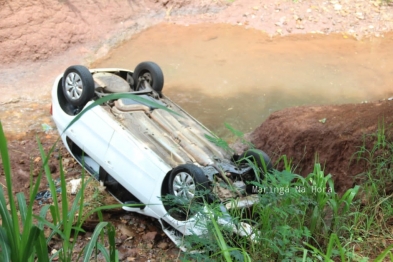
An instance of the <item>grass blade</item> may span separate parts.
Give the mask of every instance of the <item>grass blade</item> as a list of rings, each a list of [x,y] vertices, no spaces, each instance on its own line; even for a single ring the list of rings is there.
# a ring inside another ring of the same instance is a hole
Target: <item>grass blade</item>
[[[115,241],[116,231],[115,227],[111,224],[108,225],[107,235],[108,235],[109,247],[110,253],[109,251],[110,260],[108,261],[118,261],[118,253],[116,249],[116,243]]]
[[[101,253],[105,259],[105,261],[113,261],[113,262],[116,260],[110,260],[110,257],[108,252],[105,248],[101,243],[97,243],[97,248]]]
[[[176,115],[180,116],[179,114],[173,111],[162,105],[149,100],[134,94],[116,93],[118,94],[111,94],[100,98],[95,101],[91,104],[85,108],[77,115],[74,118],[67,126],[64,130],[63,133],[65,133],[67,129],[77,121],[87,112],[96,106],[99,105],[103,104],[111,100],[114,100],[122,98],[128,98],[156,108],[161,109],[162,109]]]
[[[90,257],[93,251],[96,246],[96,243],[99,236],[104,227],[107,226],[108,222],[100,222],[96,227],[94,231],[90,241],[88,245],[86,246],[85,251],[84,258],[83,262],[88,262],[90,261]]]
[[[0,151],[2,159],[4,174],[5,172],[6,184],[10,208],[11,210],[11,215],[9,215],[7,208],[5,199],[3,193],[3,191],[0,186],[0,213],[2,220],[3,225],[6,229],[10,247],[11,247],[14,252],[10,253],[14,261],[18,261],[21,248],[20,245],[20,232],[19,221],[13,194],[12,186],[11,169],[10,161],[7,146],[7,141],[5,137],[1,121],[0,122]]]
[[[35,243],[35,247],[37,258],[39,262],[49,262],[48,246],[47,245],[43,230],[41,230],[39,234],[38,238]]]
[[[6,231],[4,228],[0,227],[0,251],[1,249],[0,256],[0,262],[4,261],[5,262],[11,261],[11,253],[10,248],[8,244],[8,240],[7,238]]]
[[[380,262],[384,261],[385,258],[390,254],[391,257],[391,249],[393,249],[393,244],[389,245],[377,258],[375,258],[374,262]]]
[[[17,198],[19,210],[21,218],[22,225],[24,226],[25,224],[24,225],[26,218],[28,212],[27,211],[26,201],[23,193],[18,193],[16,196]]]
[[[28,238],[26,243],[27,244],[22,247],[23,249],[22,256],[22,260],[20,261],[28,261],[31,256],[32,256],[35,244],[41,231],[38,227],[34,226],[33,225],[29,231]]]
[[[47,156],[39,139],[37,137],[37,141],[39,148],[39,149],[43,163],[43,166],[46,177],[48,182],[54,205],[52,205],[54,209],[51,209],[51,212],[55,214],[55,217],[60,219],[60,214],[59,209],[57,196],[56,189],[54,182],[51,175],[49,167],[47,163],[49,158],[49,153],[48,156]]]

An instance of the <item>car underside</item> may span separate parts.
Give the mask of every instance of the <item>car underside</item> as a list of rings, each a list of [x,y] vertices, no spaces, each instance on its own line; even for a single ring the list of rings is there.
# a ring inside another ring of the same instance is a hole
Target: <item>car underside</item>
[[[240,155],[235,155],[231,149],[218,146],[218,138],[203,125],[168,98],[162,94],[163,82],[162,70],[154,63],[145,62],[138,65],[134,72],[123,69],[87,69],[81,66],[70,67],[56,81],[52,92],[53,102],[53,116],[64,143],[74,157],[121,202],[125,204],[124,209],[155,217],[162,223],[164,231],[178,244],[179,235],[196,233],[188,228],[196,224],[189,213],[176,206],[176,212],[171,211],[175,204],[163,201],[167,195],[190,201],[200,197],[199,205],[215,202],[221,203],[224,211],[229,209],[250,206],[258,200],[258,195],[252,193],[252,182],[263,178],[263,174],[271,169],[270,159],[262,150],[249,150]],[[104,103],[95,106],[100,100],[105,99]],[[87,106],[92,108],[85,113]],[[113,94],[119,95],[112,100]],[[77,121],[73,120],[77,117],[81,118]]]

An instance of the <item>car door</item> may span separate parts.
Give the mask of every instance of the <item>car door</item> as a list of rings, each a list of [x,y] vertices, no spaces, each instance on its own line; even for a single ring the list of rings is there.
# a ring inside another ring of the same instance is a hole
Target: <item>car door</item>
[[[157,187],[161,186],[161,184],[166,174],[170,169],[170,167],[161,161],[154,152],[141,142],[139,141],[128,132],[125,130],[121,130],[114,132],[106,156],[106,162],[104,168],[110,175],[132,194],[145,204],[150,203],[150,199],[153,198],[153,203],[161,195],[153,196],[153,194],[158,194]]]
[[[71,139],[75,143],[81,148],[85,155],[85,156],[90,158],[100,166],[104,160],[105,155],[111,138],[114,132],[114,127],[110,124],[114,121],[108,114],[105,110],[98,106],[87,112],[71,126],[67,132],[67,134]],[[94,167],[94,170],[98,172],[98,167]]]

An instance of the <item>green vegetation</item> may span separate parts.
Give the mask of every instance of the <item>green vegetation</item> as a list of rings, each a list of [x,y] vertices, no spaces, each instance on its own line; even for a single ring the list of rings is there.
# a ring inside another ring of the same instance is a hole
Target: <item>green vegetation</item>
[[[15,262],[19,261],[23,262],[28,261],[50,261],[56,258],[62,261],[89,261],[94,251],[98,249],[107,261],[115,261],[117,256],[114,239],[115,233],[113,226],[106,222],[100,222],[97,226],[88,244],[83,250],[76,260],[73,252],[76,242],[77,236],[80,232],[84,232],[81,227],[85,218],[76,214],[83,214],[84,201],[83,194],[87,182],[84,181],[84,174],[82,174],[82,186],[70,208],[67,198],[67,194],[61,194],[61,208],[58,201],[55,184],[50,174],[47,155],[45,153],[39,140],[38,143],[43,161],[42,169],[35,181],[31,181],[31,189],[28,202],[22,192],[16,194],[17,206],[12,192],[11,171],[6,139],[0,121],[0,149],[7,187],[9,208],[7,208],[7,201],[3,190],[0,186],[0,217],[2,223],[0,227],[0,261],[11,261]],[[33,205],[43,173],[45,174],[50,187],[50,191],[54,201],[51,205],[46,205],[41,208],[39,215],[33,214]],[[47,247],[48,243],[55,235],[61,239],[62,244],[62,248],[50,256]],[[64,173],[61,160],[60,161],[61,192],[66,192],[66,185]],[[104,233],[108,236],[109,246],[109,251],[105,249],[102,237]],[[50,235],[45,238],[44,231],[44,227],[52,229]],[[104,208],[112,208],[110,207],[101,207],[92,211],[87,216]],[[48,210],[50,214],[50,219],[47,219]],[[51,149],[48,155],[53,151],[55,144]],[[36,223],[32,222],[36,219]]]
[[[252,182],[260,194],[259,202],[251,208],[230,211],[233,223],[239,227],[240,222],[251,224],[254,230],[252,238],[235,236],[231,227],[219,225],[215,221],[225,216],[215,204],[210,204],[208,209],[197,210],[205,215],[205,219],[201,219],[208,228],[205,237],[189,236],[185,238],[185,247],[192,249],[202,249],[206,252],[186,253],[183,260],[207,261],[213,259],[217,261],[371,261],[393,261],[392,244],[387,241],[392,238],[391,226],[393,219],[392,197],[393,193],[393,172],[391,168],[393,161],[393,143],[387,141],[387,131],[381,121],[376,133],[365,136],[363,144],[352,160],[364,165],[366,172],[360,175],[363,181],[362,185],[353,187],[340,194],[335,191],[332,176],[324,174],[319,163],[315,163],[313,172],[305,178],[295,174],[289,160],[284,155],[278,160],[284,164],[284,171],[275,170],[265,175],[265,179],[259,183]],[[198,205],[190,204],[187,210],[197,209]],[[234,135],[241,138],[242,134],[234,133]],[[220,139],[217,144],[223,143]]]
[[[184,237],[184,246],[190,250],[199,250],[203,252],[190,252],[182,255],[181,260],[208,261],[365,261],[371,260],[380,261],[387,259],[393,260],[392,245],[387,239],[392,239],[393,209],[392,205],[393,187],[393,142],[389,142],[390,132],[381,121],[377,133],[364,136],[364,142],[352,159],[365,166],[365,172],[359,175],[362,184],[349,189],[341,194],[335,192],[332,176],[324,173],[319,163],[315,163],[313,172],[305,177],[295,174],[290,160],[282,156],[277,164],[283,163],[284,167],[282,171],[274,170],[264,174],[265,179],[251,183],[259,194],[259,201],[251,208],[229,210],[230,216],[222,210],[217,202],[200,204],[207,199],[204,191],[193,203],[184,203],[186,208],[180,208],[178,212],[190,214],[200,212],[200,225],[208,228],[204,237],[194,235]],[[31,189],[28,201],[22,193],[16,194],[16,202],[12,189],[10,164],[5,136],[0,121],[0,149],[6,181],[6,193],[0,186],[0,261],[50,261],[55,259],[59,261],[89,261],[99,253],[108,261],[117,261],[114,226],[107,222],[98,223],[90,241],[79,254],[75,255],[74,250],[76,236],[83,231],[82,226],[86,217],[96,212],[101,219],[101,210],[121,206],[117,205],[96,208],[83,217],[76,214],[82,214],[85,202],[83,193],[87,182],[82,171],[82,186],[73,203],[69,203],[65,194],[61,194],[60,202],[57,198],[56,186],[49,172],[48,157],[54,149],[55,145],[46,153],[38,139],[38,144],[43,162],[41,171],[35,181],[31,180]],[[53,199],[53,204],[43,206],[38,214],[33,213],[34,200],[43,174],[47,179]],[[55,254],[48,254],[48,243],[55,236],[61,240],[61,247]],[[247,232],[240,222],[244,222],[252,226],[252,235],[242,236],[233,233],[233,226],[240,232]],[[61,160],[59,160],[61,192],[66,192],[66,183]],[[216,140],[217,144],[227,145],[221,140]],[[242,138],[243,134],[236,131],[235,135]],[[110,247],[103,246],[106,240]],[[49,235],[43,232],[49,229]],[[221,223],[225,220],[232,223]]]

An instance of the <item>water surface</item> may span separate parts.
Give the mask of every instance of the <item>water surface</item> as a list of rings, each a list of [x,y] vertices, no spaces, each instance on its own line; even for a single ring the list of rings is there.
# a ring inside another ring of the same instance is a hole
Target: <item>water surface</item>
[[[132,69],[141,61],[154,61],[160,65],[164,73],[165,80],[164,93],[220,136],[229,135],[224,126],[225,122],[244,132],[249,132],[262,123],[274,111],[292,106],[355,103],[384,99],[393,96],[392,80],[393,72],[393,34],[389,34],[382,38],[377,38],[360,41],[341,35],[300,35],[271,38],[259,31],[226,24],[204,24],[185,26],[163,23],[143,31],[110,52],[107,57],[94,63],[92,67],[120,67]]]

